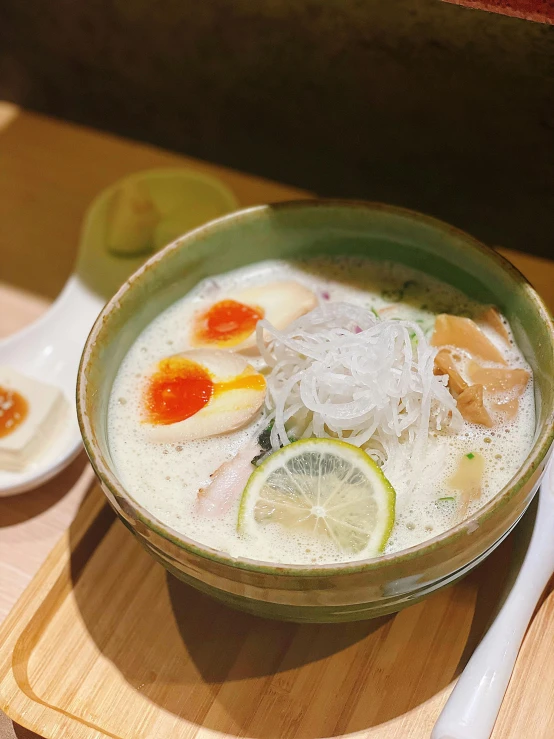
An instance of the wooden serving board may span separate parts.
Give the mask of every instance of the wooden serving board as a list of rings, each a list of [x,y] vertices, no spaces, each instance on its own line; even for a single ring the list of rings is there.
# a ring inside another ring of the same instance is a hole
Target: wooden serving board
[[[315,739],[353,734],[374,739],[426,739],[456,679],[477,643],[500,598],[511,562],[524,543],[525,524],[463,581],[394,616],[354,624],[300,625],[266,621],[230,610],[171,577],[143,549],[106,504],[95,484],[75,519],[8,618],[0,634],[0,707],[15,721],[46,737],[133,739],[207,739],[215,736],[254,737],[261,739]],[[553,674],[554,594],[544,602],[528,633],[494,733],[494,739],[548,739],[554,732]]]

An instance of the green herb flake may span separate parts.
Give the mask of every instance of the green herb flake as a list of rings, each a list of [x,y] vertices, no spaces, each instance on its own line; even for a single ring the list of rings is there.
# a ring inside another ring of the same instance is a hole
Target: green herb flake
[[[267,427],[262,430],[258,437],[258,442],[261,449],[261,452],[250,461],[255,466],[259,466],[259,464],[263,463],[272,450],[271,441],[271,432],[275,422],[273,418],[269,423]],[[293,434],[289,433],[288,434],[289,441],[292,443],[298,441]]]
[[[467,459],[471,460],[473,459],[475,455],[471,452],[465,455]]]
[[[373,305],[372,307],[371,305],[370,309],[373,314],[379,319],[380,319],[380,316],[378,312]]]
[[[452,496],[445,496],[447,497],[442,497],[437,499],[437,503],[444,502],[451,502],[455,500],[456,499]]]
[[[262,430],[258,437],[258,441],[261,451],[258,455],[251,460],[253,465],[257,466],[259,462],[263,460],[267,454],[271,451],[271,431],[274,425],[274,420],[275,419],[271,420],[266,428]]]

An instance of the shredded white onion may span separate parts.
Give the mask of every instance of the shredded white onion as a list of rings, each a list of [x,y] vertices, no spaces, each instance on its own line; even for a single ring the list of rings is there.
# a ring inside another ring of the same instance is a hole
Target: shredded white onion
[[[267,379],[268,392],[266,402],[270,418],[276,419],[270,436],[273,450],[290,443],[289,434],[297,438],[317,437],[338,438],[365,449],[384,469],[401,466],[413,480],[424,461],[430,433],[442,430],[458,430],[463,422],[456,403],[446,386],[447,378],[433,375],[433,365],[437,350],[430,346],[419,324],[405,320],[382,320],[365,308],[347,303],[325,303],[297,320],[283,331],[278,331],[265,319],[257,325],[257,339],[259,350],[271,371]]]

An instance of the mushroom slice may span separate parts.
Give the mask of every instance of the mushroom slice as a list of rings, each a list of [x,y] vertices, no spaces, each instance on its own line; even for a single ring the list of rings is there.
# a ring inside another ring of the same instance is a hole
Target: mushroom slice
[[[436,319],[434,331],[430,341],[433,346],[453,346],[466,351],[471,355],[489,361],[505,365],[506,363],[501,353],[480,329],[474,321],[468,318],[444,314],[439,314]]]
[[[503,414],[505,421],[512,421],[516,418],[519,408],[519,399],[517,398],[505,399],[488,401],[490,406],[494,411]]]
[[[454,360],[449,350],[445,349],[441,349],[437,354],[434,361],[434,375],[441,375],[446,374],[449,378],[448,388],[456,394],[462,393],[468,386],[463,378],[458,371]]]
[[[468,374],[472,382],[482,384],[485,389],[492,393],[504,393],[521,395],[524,391],[530,379],[530,375],[527,370],[519,368],[512,369],[496,368],[486,368],[471,360],[468,365]]]
[[[489,428],[493,426],[493,421],[484,403],[484,391],[483,386],[479,384],[475,384],[464,389],[457,398],[457,406],[464,419],[469,422],[485,426]]]
[[[511,339],[506,326],[499,311],[493,306],[489,306],[480,317],[480,320],[491,328],[500,336],[504,339],[507,344],[511,344]]]
[[[501,413],[507,422],[513,420],[516,416],[519,409],[519,398],[523,393],[530,379],[530,374],[527,370],[519,368],[512,369],[496,368],[486,368],[471,360],[468,366],[468,373],[472,381],[481,384],[493,397],[489,402],[489,406],[495,411]]]

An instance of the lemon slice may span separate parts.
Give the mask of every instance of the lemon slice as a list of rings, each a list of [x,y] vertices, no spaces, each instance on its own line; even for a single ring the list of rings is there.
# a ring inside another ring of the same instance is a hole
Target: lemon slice
[[[290,444],[271,455],[250,477],[241,500],[237,527],[240,534],[263,536],[263,527],[269,524],[279,525],[294,534],[302,532],[314,537],[324,537],[331,540],[342,553],[360,559],[375,556],[382,552],[388,540],[394,523],[395,511],[395,491],[378,466],[363,450],[341,441],[329,439],[307,439]]]

